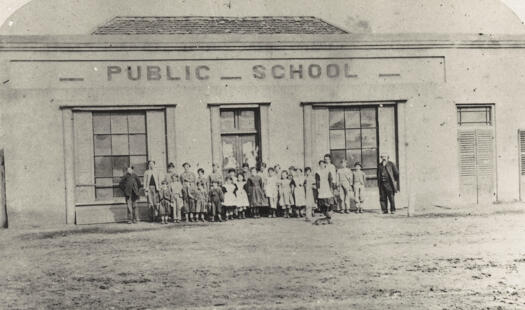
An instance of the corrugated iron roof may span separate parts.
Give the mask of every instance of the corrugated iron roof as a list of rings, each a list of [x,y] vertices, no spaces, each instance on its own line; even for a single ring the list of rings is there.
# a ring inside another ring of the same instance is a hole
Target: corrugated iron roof
[[[97,35],[157,35],[211,34],[346,34],[348,32],[313,16],[270,16],[236,17],[196,16],[116,16],[104,25],[98,27],[92,34]]]

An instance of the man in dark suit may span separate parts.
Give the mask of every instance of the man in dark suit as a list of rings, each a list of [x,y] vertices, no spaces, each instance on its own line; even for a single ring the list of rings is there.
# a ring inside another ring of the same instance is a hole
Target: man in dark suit
[[[380,198],[381,207],[383,214],[388,214],[388,201],[390,204],[390,213],[394,214],[396,210],[395,205],[395,199],[394,197],[395,193],[399,191],[399,174],[398,170],[396,166],[393,162],[389,161],[389,156],[386,154],[381,154],[380,159],[380,163],[377,171],[377,175]]]
[[[140,194],[141,183],[139,177],[135,173],[132,166],[127,168],[127,170],[123,176],[120,181],[119,186],[125,196],[127,207],[128,224],[137,223],[138,219],[137,213],[136,202],[139,198]]]

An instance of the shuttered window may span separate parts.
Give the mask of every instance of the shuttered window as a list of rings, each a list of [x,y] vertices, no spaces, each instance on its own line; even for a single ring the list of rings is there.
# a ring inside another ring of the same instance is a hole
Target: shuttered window
[[[458,107],[458,126],[459,167],[460,185],[460,191],[463,198],[469,201],[479,203],[494,199],[495,193],[494,179],[495,167],[494,132],[492,125],[492,106],[487,106],[477,107]]]

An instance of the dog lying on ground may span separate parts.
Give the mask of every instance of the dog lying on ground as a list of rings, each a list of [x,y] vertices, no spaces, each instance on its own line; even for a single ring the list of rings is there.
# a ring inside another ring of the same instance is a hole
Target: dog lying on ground
[[[323,218],[318,219],[313,222],[313,225],[320,225],[331,224],[332,222],[331,223],[331,218],[325,217]]]

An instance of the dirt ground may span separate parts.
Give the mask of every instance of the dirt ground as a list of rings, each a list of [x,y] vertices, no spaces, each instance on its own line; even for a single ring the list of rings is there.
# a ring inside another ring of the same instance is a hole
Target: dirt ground
[[[335,215],[333,225],[314,226],[299,219],[250,219],[211,224],[165,225],[146,223],[67,227],[44,230],[9,230],[0,232],[0,309],[171,309],[175,308],[238,309],[525,309],[525,214],[519,211],[485,214],[431,214],[408,218],[401,212],[393,216],[375,213]]]

